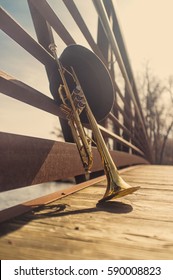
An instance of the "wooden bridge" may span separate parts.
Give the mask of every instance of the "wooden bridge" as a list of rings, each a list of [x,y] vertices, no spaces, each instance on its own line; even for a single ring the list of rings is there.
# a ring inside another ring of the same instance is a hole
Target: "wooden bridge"
[[[152,152],[145,122],[133,74],[119,24],[116,10],[111,0],[107,1],[93,0],[92,2],[98,18],[97,35],[97,42],[93,38],[84,18],[73,1],[62,0],[71,17],[76,23],[86,42],[86,46],[92,50],[103,62],[106,66],[112,79],[114,88],[114,103],[111,111],[105,120],[98,125],[110,150],[112,157],[120,171],[121,176],[133,186],[142,187],[135,193],[120,199],[99,204],[96,203],[104,194],[106,186],[105,177],[99,154],[96,148],[92,147],[94,162],[89,180],[87,179],[75,144],[72,137],[71,131],[56,101],[7,73],[1,71],[0,82],[0,92],[10,97],[59,117],[64,140],[63,142],[2,132],[0,134],[0,192],[18,189],[23,187],[75,177],[76,184],[72,187],[0,211],[0,255],[1,259],[172,259],[173,253],[173,220],[172,216],[173,172],[173,167],[152,165]],[[55,41],[55,36],[66,45],[83,43],[76,41],[46,0],[28,0],[28,10],[31,14],[38,41],[34,40],[4,9],[0,9],[0,24],[3,31],[42,64],[44,65],[49,81],[55,63],[48,46]]]

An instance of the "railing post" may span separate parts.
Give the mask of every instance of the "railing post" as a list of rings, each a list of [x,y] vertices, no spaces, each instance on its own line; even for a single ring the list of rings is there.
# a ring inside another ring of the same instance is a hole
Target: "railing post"
[[[129,107],[131,110],[131,102],[130,97],[127,90],[126,85],[125,86],[125,90],[124,88],[125,94],[125,101],[126,101],[124,105],[124,110],[125,114],[129,115]],[[132,111],[131,114],[129,117],[129,121],[127,124],[127,121],[124,117],[123,123],[125,127],[129,127],[128,128],[131,132],[132,124]],[[130,136],[125,132],[123,132],[123,138],[129,142],[131,142]],[[125,146],[124,147],[123,145],[122,150],[129,153],[130,149],[129,147]],[[128,103],[128,107],[127,109],[127,105]],[[130,121],[130,126],[129,124]]]

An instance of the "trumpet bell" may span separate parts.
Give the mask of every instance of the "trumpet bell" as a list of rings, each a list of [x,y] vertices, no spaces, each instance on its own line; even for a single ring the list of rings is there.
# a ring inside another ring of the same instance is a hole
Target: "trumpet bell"
[[[103,198],[98,201],[100,203],[110,200],[114,199],[113,198],[115,199],[131,194],[136,191],[141,187],[138,186],[136,187],[130,187],[126,189],[120,188],[120,190],[114,189],[113,189],[106,191],[105,196],[104,194]]]
[[[112,174],[117,177],[112,178],[108,177],[109,179],[107,183],[107,188],[105,193],[102,199],[99,200],[99,203],[104,202],[108,200],[115,199],[131,194],[136,191],[140,188],[139,186],[133,187],[129,185],[129,184],[125,182],[119,174],[117,170],[116,173],[114,173]]]
[[[70,71],[70,67],[74,67],[73,68],[78,78],[85,95],[93,114],[98,122],[103,120],[108,115],[112,108],[114,100],[114,91],[112,81],[108,71],[105,66],[99,58],[91,51],[84,47],[80,45],[71,45],[65,48],[59,59],[62,64],[66,69]],[[61,105],[61,101],[59,98],[57,93],[59,87],[62,83],[60,75],[56,75],[58,71],[54,69],[51,76],[50,81],[50,89],[52,94],[57,102]],[[66,72],[64,74],[68,84],[71,93],[75,87],[74,79]],[[88,119],[84,111],[81,114],[81,119],[82,123],[88,123]]]

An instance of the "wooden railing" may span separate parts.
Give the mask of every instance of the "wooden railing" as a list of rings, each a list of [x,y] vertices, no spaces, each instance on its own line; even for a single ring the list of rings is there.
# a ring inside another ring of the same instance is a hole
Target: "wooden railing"
[[[86,41],[79,40],[77,42],[46,0],[28,0],[28,12],[31,14],[38,41],[31,37],[5,10],[1,8],[0,13],[0,24],[3,31],[42,64],[44,65],[49,80],[52,69],[54,64],[54,60],[48,48],[49,44],[55,41],[55,36],[66,45],[75,44],[84,44],[94,52],[104,62],[110,73],[114,86],[115,101],[112,110],[105,121],[99,125],[105,139],[111,150],[112,157],[119,168],[136,164],[144,164],[152,161],[152,156],[144,119],[132,70],[119,24],[117,14],[112,1],[93,0],[92,4],[98,18],[97,35],[97,43],[94,39],[85,21],[74,1],[62,0],[71,17],[75,22]],[[1,71],[0,80],[0,92],[10,97],[54,115],[60,118],[60,122],[65,142],[56,141],[2,132],[0,134],[0,192],[40,183],[62,179],[70,177],[75,177],[77,183],[85,179],[84,172],[76,146],[73,141],[69,127],[60,109],[54,100],[21,81]],[[103,170],[99,155],[95,147],[93,147],[94,160],[94,164],[92,169],[91,178],[97,176],[98,172]],[[120,84],[117,80],[121,80]]]

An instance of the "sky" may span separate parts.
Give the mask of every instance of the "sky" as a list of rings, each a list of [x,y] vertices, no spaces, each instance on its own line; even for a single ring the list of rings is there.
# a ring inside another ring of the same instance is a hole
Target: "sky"
[[[173,75],[173,42],[172,33],[173,19],[172,15],[173,7],[173,0],[113,0],[113,3],[116,5],[123,34],[133,71],[135,76],[143,72],[146,62],[148,62],[153,73],[161,79],[164,80]],[[50,139],[57,139],[52,132],[57,125],[58,121],[56,117],[15,100],[0,93],[0,131],[33,136]],[[0,33],[1,55],[0,60],[1,70],[6,72],[12,76],[28,84],[50,97],[49,87],[44,67],[28,53],[1,31]],[[0,0],[1,5],[32,37],[36,39],[35,33],[27,4],[27,0]],[[55,11],[75,39],[77,43],[89,47],[69,14],[61,0],[46,0]],[[96,40],[97,15],[91,0],[74,0],[94,38]],[[66,45],[55,36],[56,44],[58,45],[58,54],[59,56]]]

